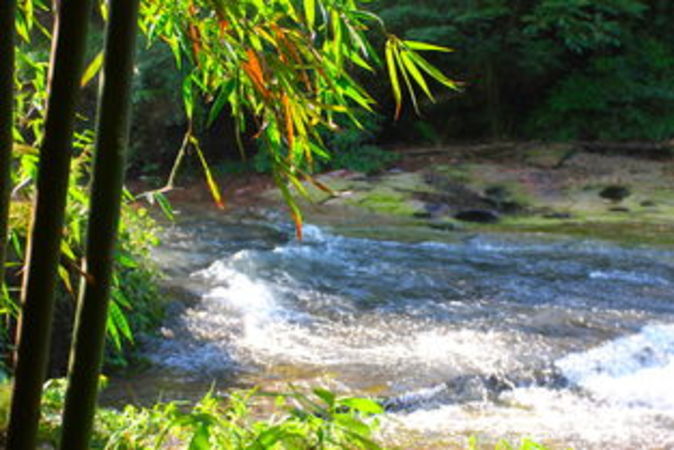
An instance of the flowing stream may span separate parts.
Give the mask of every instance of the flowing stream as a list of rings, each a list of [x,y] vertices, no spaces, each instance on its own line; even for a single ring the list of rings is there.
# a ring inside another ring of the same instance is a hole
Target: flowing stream
[[[414,436],[417,448],[444,447],[476,434],[486,440],[525,435],[562,448],[674,448],[674,251],[620,246],[597,241],[519,235],[449,234],[445,242],[376,240],[346,236],[340,231],[307,226],[302,244],[292,239],[292,230],[251,222],[225,223],[204,217],[190,220],[169,230],[156,257],[169,274],[169,289],[186,300],[173,306],[161,334],[145,344],[155,369],[139,377],[136,384],[162,390],[165,398],[188,396],[190,389],[203,393],[214,380],[218,387],[295,382],[327,385],[339,391],[383,397],[388,411],[383,433],[407,447],[403,436]]]

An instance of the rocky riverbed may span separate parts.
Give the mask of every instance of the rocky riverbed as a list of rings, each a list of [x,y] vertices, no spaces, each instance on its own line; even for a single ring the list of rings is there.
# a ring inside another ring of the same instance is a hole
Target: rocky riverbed
[[[600,154],[579,150],[570,145],[504,144],[497,145],[398,150],[400,160],[382,172],[370,174],[341,170],[321,174],[315,178],[335,191],[331,195],[308,184],[309,198],[300,200],[304,215],[311,223],[365,226],[369,223],[418,226],[441,232],[456,230],[550,232],[616,240],[624,242],[670,245],[674,240],[674,159]],[[250,184],[245,180],[225,181],[232,210],[262,206],[282,208],[283,202],[274,186],[256,177]],[[193,191],[181,195],[196,195]]]

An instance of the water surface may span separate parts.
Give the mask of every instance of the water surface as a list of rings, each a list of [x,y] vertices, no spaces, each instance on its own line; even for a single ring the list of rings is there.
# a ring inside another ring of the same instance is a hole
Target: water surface
[[[202,392],[214,380],[218,387],[255,384],[270,386],[288,381],[326,384],[339,391],[375,395],[384,400],[389,412],[384,429],[392,440],[415,434],[417,442],[460,442],[467,435],[478,434],[486,439],[527,435],[551,444],[592,448],[665,448],[674,446],[674,316],[674,252],[576,239],[527,236],[455,234],[444,242],[418,241],[384,241],[342,236],[340,231],[307,226],[302,244],[292,239],[292,230],[251,222],[230,223],[197,217],[169,230],[156,257],[171,277],[166,282],[192,300],[175,304],[162,331],[163,337],[148,341],[147,354],[158,369],[144,376],[171,398]]]

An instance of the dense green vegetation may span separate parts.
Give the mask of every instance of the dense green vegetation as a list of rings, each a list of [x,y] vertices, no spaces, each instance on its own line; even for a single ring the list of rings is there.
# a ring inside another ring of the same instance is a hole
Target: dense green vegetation
[[[674,11],[670,2],[659,0],[610,0],[595,2],[586,0],[466,1],[451,2],[432,0],[416,3],[405,0],[380,0],[371,4],[385,21],[388,30],[405,37],[451,47],[455,50],[452,54],[431,55],[430,60],[462,83],[462,92],[447,92],[437,95],[435,101],[420,99],[423,115],[417,116],[412,108],[404,108],[399,122],[391,121],[395,111],[388,84],[379,82],[384,72],[373,77],[365,71],[355,74],[377,102],[373,107],[384,119],[379,123],[367,123],[364,132],[346,122],[339,123],[341,132],[333,133],[337,142],[326,142],[336,156],[319,167],[330,168],[377,169],[381,153],[374,151],[384,144],[436,144],[464,139],[540,139],[552,141],[602,140],[615,141],[664,141],[674,137],[674,47],[670,24]],[[180,101],[181,73],[173,68],[171,52],[167,48],[153,47],[141,55],[134,101],[141,118],[133,131],[133,167],[136,174],[158,174],[169,166],[181,141],[184,119],[173,111]],[[208,103],[196,105],[195,133],[201,137],[204,151],[211,161],[239,161],[239,145],[251,155],[259,148],[249,121],[238,124],[249,126],[238,145],[235,138],[237,125],[228,118],[228,106],[219,115],[208,120]],[[256,163],[241,166],[268,171],[271,166],[263,154]],[[375,41],[381,38],[376,34],[369,33]]]
[[[450,45],[457,50],[451,59],[436,60],[439,64],[466,83],[464,94],[444,99],[426,112],[424,121],[443,139],[472,138],[541,138],[549,140],[664,140],[674,137],[674,47],[670,23],[674,12],[671,2],[656,0],[616,0],[594,1],[583,0],[467,1],[449,2],[438,0],[413,3],[402,0],[381,0],[378,9],[390,28],[409,38]],[[408,137],[415,140],[423,137],[422,133]]]

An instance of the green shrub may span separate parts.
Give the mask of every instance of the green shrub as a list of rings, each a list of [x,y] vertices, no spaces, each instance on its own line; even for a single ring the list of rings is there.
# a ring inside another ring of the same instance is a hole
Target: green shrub
[[[375,144],[377,136],[381,131],[384,118],[378,115],[366,114],[359,114],[358,119],[363,127],[360,128],[350,122],[343,121],[338,131],[325,133],[324,138],[327,148],[332,152],[329,160],[321,161],[322,169],[345,169],[367,173],[372,173],[382,170],[399,158],[395,153],[383,150]]]
[[[380,448],[373,440],[373,434],[378,425],[377,415],[383,413],[382,407],[370,399],[337,396],[328,390],[316,389],[308,396],[293,389],[290,393],[259,394],[254,391],[235,392],[222,398],[209,392],[193,407],[174,402],[160,403],[148,408],[128,405],[121,410],[97,409],[92,448],[121,449],[187,448],[191,450],[230,449],[360,449],[376,449]],[[57,445],[66,380],[56,379],[47,382],[43,396],[41,435],[43,442]],[[264,399],[274,401],[273,416],[266,420],[255,419],[252,408],[254,401]]]
[[[140,407],[128,405],[121,409],[99,408],[96,413],[92,449],[120,450],[169,448],[194,450],[227,449],[283,450],[316,449],[363,449],[374,450],[386,447],[376,437],[383,408],[375,401],[363,398],[341,396],[319,387],[308,394],[293,388],[287,393],[261,393],[254,390],[238,391],[222,396],[209,393],[194,405],[177,402],[158,403],[150,407]],[[66,379],[55,379],[47,381],[43,394],[40,430],[40,439],[44,446],[58,445],[59,439],[61,414],[65,397]],[[492,448],[496,450],[547,450],[545,446],[524,437],[517,445],[503,439],[492,446],[482,443],[475,437],[470,437],[465,448],[469,450]],[[0,416],[4,417],[9,407],[9,383],[0,384]],[[260,402],[264,402],[267,419],[259,419]],[[0,422],[0,443],[5,424]],[[100,385],[105,386],[107,380],[102,376]]]

